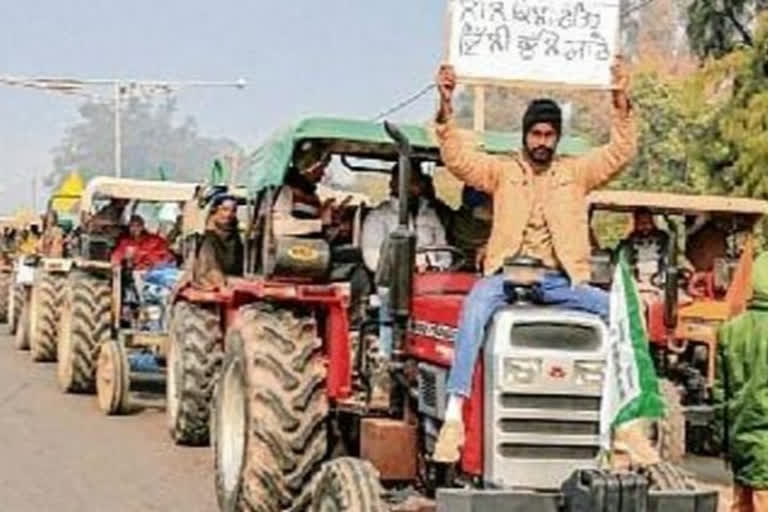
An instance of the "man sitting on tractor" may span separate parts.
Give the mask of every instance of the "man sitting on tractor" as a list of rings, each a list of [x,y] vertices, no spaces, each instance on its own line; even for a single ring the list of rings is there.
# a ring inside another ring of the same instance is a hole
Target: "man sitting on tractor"
[[[130,219],[128,229],[128,235],[119,239],[117,245],[112,254],[111,261],[113,265],[119,265],[127,261],[133,270],[140,271],[146,270],[159,265],[173,263],[175,259],[166,240],[160,236],[147,232],[144,220],[140,215],[133,215]]]
[[[366,266],[372,273],[377,271],[383,241],[394,231],[398,223],[398,206],[399,166],[395,165],[392,169],[390,180],[390,198],[381,203],[368,213],[363,224],[361,245]],[[416,231],[417,247],[440,246],[446,246],[446,235],[445,230],[435,210],[424,196],[423,178],[419,172],[413,172],[411,176],[409,204],[410,217]],[[417,255],[417,266],[425,266],[429,265],[444,268],[450,264],[450,255],[446,253]]]
[[[244,261],[244,248],[238,228],[237,219],[237,201],[234,197],[227,195],[218,195],[213,198],[211,211],[206,228],[193,268],[193,280],[197,287],[208,290],[220,290],[226,287],[226,276],[241,275],[243,271]]]
[[[655,276],[662,274],[665,268],[670,236],[656,226],[651,211],[646,208],[638,208],[633,215],[633,229],[629,236],[621,241],[617,249],[617,254],[619,258],[623,256],[633,270],[641,291],[657,289],[660,287],[653,283]]]
[[[454,359],[449,376],[447,389],[449,396],[444,422],[435,448],[434,459],[439,462],[454,463],[460,459],[459,449],[464,444],[463,406],[465,399],[470,396],[472,377],[486,326],[496,311],[505,305],[504,276],[500,271],[506,258],[525,257],[539,259],[545,267],[533,291],[539,302],[595,313],[606,320],[610,303],[606,292],[588,285],[590,277],[590,251],[586,193],[612,179],[634,156],[636,149],[635,124],[627,91],[629,76],[620,57],[613,68],[613,111],[610,143],[578,158],[554,157],[562,132],[562,116],[560,107],[550,99],[535,100],[529,106],[523,118],[523,149],[521,153],[501,157],[493,156],[467,148],[453,118],[452,96],[456,85],[456,74],[451,66],[440,67],[437,83],[440,95],[440,106],[437,116],[437,131],[443,160],[448,170],[462,181],[493,196],[494,205],[493,223],[484,266],[485,278],[478,281],[464,301],[454,347]]]
[[[383,243],[398,226],[398,215],[399,165],[395,164],[391,170],[390,183],[390,198],[384,201],[368,213],[362,227],[361,242],[364,262],[369,271],[375,274],[387,274],[381,267],[381,256],[384,251],[382,247]],[[424,182],[419,171],[412,173],[409,188],[409,217],[416,233],[416,247],[446,246],[446,233],[436,211],[424,195]],[[379,345],[383,356],[388,359],[392,356],[393,334],[391,323],[389,288],[382,283],[379,283],[378,293],[380,304],[379,316],[380,320]],[[428,267],[447,268],[450,263],[450,254],[436,252],[431,254],[417,254],[417,266],[424,268]]]
[[[40,241],[40,252],[44,257],[55,258],[59,258],[63,257],[64,251],[64,245],[65,235],[63,229],[59,226],[58,215],[55,210],[49,210],[46,214],[43,221],[43,232]]]

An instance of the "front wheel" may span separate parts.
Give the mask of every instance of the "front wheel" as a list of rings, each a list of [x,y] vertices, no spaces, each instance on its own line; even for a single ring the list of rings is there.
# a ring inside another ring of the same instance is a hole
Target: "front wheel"
[[[672,381],[665,379],[660,381],[660,390],[666,406],[666,414],[657,424],[655,441],[657,449],[662,460],[675,464],[681,463],[686,453],[686,420],[679,389]]]
[[[331,460],[323,466],[316,485],[313,491],[312,510],[322,512],[387,512],[389,508],[383,497],[384,492],[380,482],[378,473],[370,462],[350,457],[345,457]]]
[[[106,415],[124,414],[128,410],[130,393],[130,369],[125,349],[121,343],[115,340],[111,340],[100,347],[97,361],[96,378],[96,389],[99,408]]]

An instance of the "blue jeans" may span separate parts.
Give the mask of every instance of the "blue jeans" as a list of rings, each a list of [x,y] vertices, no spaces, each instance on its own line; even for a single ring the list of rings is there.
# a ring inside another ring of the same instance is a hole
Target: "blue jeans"
[[[449,374],[447,389],[448,393],[469,397],[474,369],[480,347],[484,339],[486,327],[494,313],[506,305],[507,299],[503,289],[504,277],[501,273],[481,279],[476,283],[463,303],[454,349],[454,361]],[[586,285],[571,286],[570,280],[563,274],[556,271],[546,274],[534,288],[534,295],[538,303],[549,305],[556,305],[569,309],[585,311],[599,315],[606,323],[609,315],[609,295],[603,290]]]

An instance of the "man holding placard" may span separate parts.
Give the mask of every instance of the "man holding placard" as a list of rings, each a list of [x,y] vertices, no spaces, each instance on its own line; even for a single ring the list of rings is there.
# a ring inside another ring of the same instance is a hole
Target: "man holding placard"
[[[437,79],[440,101],[436,130],[446,168],[465,183],[492,196],[494,203],[493,223],[484,266],[486,277],[478,281],[464,302],[455,342],[454,359],[448,382],[449,401],[434,456],[436,461],[450,463],[458,461],[464,435],[462,411],[465,399],[470,396],[472,376],[486,326],[495,312],[506,304],[501,271],[505,258],[520,256],[534,257],[549,268],[536,286],[535,293],[541,302],[594,313],[608,319],[608,294],[588,285],[590,252],[586,197],[589,191],[607,182],[623,169],[636,153],[636,128],[627,91],[629,75],[622,59],[618,57],[613,67],[613,110],[610,143],[579,157],[562,157],[555,154],[562,132],[562,114],[559,106],[550,99],[535,100],[529,106],[523,120],[523,148],[521,152],[502,157],[489,155],[465,146],[453,118],[452,98],[457,79],[452,65],[441,66]]]

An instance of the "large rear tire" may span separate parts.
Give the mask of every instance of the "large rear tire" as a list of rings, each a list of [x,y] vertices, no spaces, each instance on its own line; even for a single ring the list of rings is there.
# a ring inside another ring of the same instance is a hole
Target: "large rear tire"
[[[35,318],[31,323],[32,329],[30,340],[30,349],[33,360],[39,362],[51,362],[56,360],[59,314],[61,306],[61,291],[64,285],[63,280],[59,275],[44,274],[37,284],[34,293],[35,306],[30,310]]]
[[[0,322],[7,322],[9,319],[9,306],[12,282],[12,274],[8,271],[2,271],[0,274]]]
[[[666,406],[666,416],[658,422],[656,445],[662,460],[674,464],[681,464],[686,452],[686,420],[679,389],[672,381],[665,379],[660,381],[660,390]]]
[[[166,388],[168,421],[171,436],[177,444],[192,445],[205,445],[209,443],[209,433],[210,415],[214,387],[219,374],[223,357],[220,318],[217,310],[185,302],[179,302],[174,307],[169,335]]]
[[[15,331],[14,346],[17,350],[27,350],[29,349],[31,308],[31,289],[22,286],[19,300],[18,318]]]
[[[343,457],[332,460],[324,465],[314,489],[311,510],[326,512],[385,512],[390,509],[383,497],[384,492],[380,482],[378,473],[370,462],[350,457]]]
[[[228,512],[252,510],[276,512],[292,506],[296,509],[306,509],[312,497],[310,484],[328,453],[327,426],[328,404],[325,386],[326,371],[314,317],[285,308],[263,305],[241,309],[242,321],[227,334],[225,364],[218,391],[215,409],[215,459],[217,494],[221,509]]]
[[[58,363],[57,371],[59,385],[63,392],[78,393],[93,393],[95,389],[95,372],[97,349],[110,338],[111,314],[111,288],[109,280],[100,277],[82,273],[78,273],[73,276],[66,291],[61,310],[60,335],[57,349]]]
[[[23,305],[24,289],[22,285],[15,283],[15,273],[12,278],[11,287],[9,293],[9,316],[8,320],[9,332],[10,335],[15,335],[17,331],[21,314],[21,309]]]

